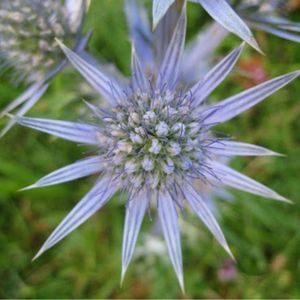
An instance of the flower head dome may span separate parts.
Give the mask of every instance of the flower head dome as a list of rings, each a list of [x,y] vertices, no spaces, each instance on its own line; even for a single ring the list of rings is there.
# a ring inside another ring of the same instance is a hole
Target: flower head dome
[[[235,49],[208,72],[206,76],[191,87],[182,86],[180,82],[182,51],[184,47],[186,25],[185,6],[183,5],[172,37],[155,77],[147,78],[143,65],[133,45],[130,83],[126,86],[121,85],[61,43],[63,51],[74,66],[100,94],[107,102],[107,107],[103,108],[88,104],[95,117],[93,123],[88,123],[21,117],[13,118],[20,124],[75,142],[93,146],[95,150],[95,155],[62,168],[42,178],[29,188],[52,185],[99,173],[99,178],[94,186],[73,209],[54,231],[42,247],[37,256],[56,244],[85,221],[98,210],[118,191],[125,191],[128,195],[126,210],[122,256],[122,279],[131,260],[143,218],[151,202],[155,203],[172,264],[182,288],[184,284],[178,216],[178,212],[186,206],[190,207],[199,217],[227,252],[232,256],[222,231],[213,214],[198,191],[199,182],[215,186],[227,186],[279,201],[289,201],[273,190],[234,170],[221,162],[222,158],[232,156],[277,155],[272,151],[258,146],[216,137],[212,130],[214,126],[229,120],[258,103],[299,76],[300,70],[276,78],[224,100],[217,104],[204,105],[204,101],[225,78],[234,66],[242,51],[243,45]]]

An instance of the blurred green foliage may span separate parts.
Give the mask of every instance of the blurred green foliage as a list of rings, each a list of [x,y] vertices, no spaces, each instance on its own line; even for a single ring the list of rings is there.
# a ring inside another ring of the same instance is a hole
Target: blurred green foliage
[[[17,190],[32,183],[44,174],[82,157],[86,150],[73,144],[24,128],[17,126],[0,142],[0,291],[1,298],[225,298],[300,298],[300,186],[299,182],[300,160],[300,84],[299,79],[256,107],[222,126],[221,130],[242,141],[255,143],[288,155],[280,158],[262,158],[234,159],[234,166],[293,200],[296,204],[288,205],[242,193],[234,192],[236,200],[232,203],[217,201],[221,217],[220,221],[237,260],[237,274],[228,282],[221,281],[218,274],[228,259],[225,253],[194,215],[184,214],[185,222],[193,225],[197,234],[193,242],[183,235],[183,248],[185,277],[187,296],[182,295],[168,259],[156,255],[150,264],[146,256],[133,260],[122,289],[119,284],[120,277],[122,232],[125,205],[116,197],[98,213],[58,245],[33,262],[32,258],[48,235],[72,207],[92,185],[95,177],[58,186],[23,192]],[[93,0],[88,14],[86,28],[95,28],[89,49],[95,56],[115,63],[122,72],[129,75],[130,44],[121,0]],[[83,118],[84,113],[81,99],[85,95],[77,91],[83,79],[72,68],[57,77],[49,90],[40,102],[29,114],[33,116],[72,120]],[[267,56],[262,59],[262,66],[269,77],[276,76],[300,68],[300,45],[257,32],[257,37]],[[188,39],[192,38],[208,17],[197,5],[189,4]],[[215,100],[221,99],[245,88],[236,72],[211,96]],[[1,108],[21,92],[23,87],[16,88],[2,76],[0,84]],[[237,38],[230,36],[219,49],[217,55],[221,56],[240,43]],[[143,237],[151,228],[151,220],[146,217],[138,244],[142,243]],[[240,60],[250,60],[258,55],[248,48]]]

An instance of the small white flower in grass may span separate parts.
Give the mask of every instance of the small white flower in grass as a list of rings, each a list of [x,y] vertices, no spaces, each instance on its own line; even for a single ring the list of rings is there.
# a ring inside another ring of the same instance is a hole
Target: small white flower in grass
[[[68,140],[98,147],[98,160],[90,159],[83,163],[76,163],[54,172],[39,181],[38,186],[55,184],[101,172],[99,179],[91,190],[74,208],[50,236],[42,247],[37,256],[56,244],[98,210],[119,190],[126,190],[128,194],[128,202],[126,208],[122,256],[122,280],[132,258],[141,224],[150,202],[156,203],[159,217],[171,261],[182,289],[184,289],[182,258],[177,208],[182,208],[185,203],[193,210],[229,255],[233,257],[222,231],[205,200],[197,190],[198,182],[203,182],[205,187],[216,186],[227,186],[279,201],[289,202],[273,190],[234,170],[220,162],[227,156],[276,155],[273,151],[253,145],[230,141],[215,137],[211,128],[216,125],[231,119],[263,100],[299,76],[300,70],[273,79],[222,101],[218,104],[204,106],[203,102],[226,77],[235,64],[244,46],[236,48],[215,66],[204,78],[189,89],[183,89],[177,84],[180,73],[180,63],[185,37],[185,14],[183,9],[171,41],[154,81],[150,85],[134,48],[132,54],[132,77],[125,93],[120,86],[108,84],[106,75],[101,72],[61,43],[61,47],[70,61],[89,82],[94,85],[96,79],[98,91],[106,96],[110,95],[109,102],[111,106],[97,115],[99,122],[90,124],[20,117],[15,118],[18,123]],[[111,135],[112,129],[121,124],[122,137]],[[99,143],[99,132],[111,140],[111,143]],[[142,138],[142,143],[137,143],[132,137],[138,133]],[[136,125],[132,126],[130,117],[133,113],[137,114],[134,121]],[[167,114],[172,108],[177,110],[176,114]],[[182,129],[174,132],[171,128]]]

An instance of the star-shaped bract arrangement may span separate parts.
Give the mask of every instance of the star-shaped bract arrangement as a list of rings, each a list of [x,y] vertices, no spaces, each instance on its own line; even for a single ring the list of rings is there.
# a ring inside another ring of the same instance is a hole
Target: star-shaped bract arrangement
[[[184,49],[186,26],[185,6],[183,3],[180,15],[171,39],[156,75],[149,79],[144,71],[143,61],[139,59],[134,44],[132,50],[131,73],[130,83],[125,87],[58,41],[66,56],[73,65],[106,101],[106,109],[87,103],[95,118],[93,123],[74,122],[14,116],[13,120],[22,125],[74,142],[92,146],[95,150],[95,155],[62,168],[42,178],[29,188],[48,186],[99,173],[99,178],[94,186],[72,210],[48,238],[38,253],[37,257],[57,243],[83,223],[98,210],[118,191],[125,191],[128,195],[124,228],[122,258],[122,280],[131,260],[143,218],[151,202],[155,202],[172,264],[182,289],[184,288],[181,246],[177,213],[187,205],[195,212],[225,250],[233,257],[220,227],[214,216],[197,190],[199,182],[214,186],[227,186],[279,201],[290,202],[269,188],[221,163],[223,157],[277,155],[275,152],[258,146],[216,137],[213,132],[213,127],[231,119],[260,102],[295,79],[300,76],[300,70],[273,79],[212,105],[203,103],[232,70],[242,51],[244,45],[239,46],[230,53],[208,72],[206,76],[190,87],[185,87],[180,83],[182,54]]]

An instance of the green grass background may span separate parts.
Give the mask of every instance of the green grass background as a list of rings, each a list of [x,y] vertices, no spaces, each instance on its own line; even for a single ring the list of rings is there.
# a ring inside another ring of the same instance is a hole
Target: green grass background
[[[237,275],[231,282],[221,282],[217,272],[228,258],[226,254],[196,217],[190,214],[182,216],[197,232],[191,243],[186,233],[182,239],[186,288],[187,294],[182,295],[168,259],[164,256],[140,257],[132,261],[122,289],[119,284],[120,278],[122,231],[124,216],[124,204],[115,198],[81,227],[36,261],[31,262],[32,258],[47,237],[59,222],[92,185],[95,177],[64,184],[58,186],[23,192],[17,190],[32,183],[45,174],[82,157],[86,153],[84,149],[73,144],[17,125],[0,143],[0,297],[5,298],[230,298],[300,298],[300,292],[300,113],[300,79],[291,84],[251,110],[221,127],[224,132],[242,141],[255,143],[288,155],[280,158],[251,158],[235,159],[232,165],[295,201],[295,205],[288,205],[240,192],[234,192],[236,201],[232,203],[217,200],[221,215],[220,222],[237,261]],[[128,75],[130,62],[130,44],[121,0],[93,0],[87,19],[86,27],[95,29],[89,48],[95,56],[115,63],[121,71]],[[85,93],[78,93],[78,87],[84,81],[74,70],[70,69],[57,77],[44,97],[28,115],[70,120],[76,120],[84,117],[82,98]],[[256,36],[267,55],[263,60],[263,65],[269,77],[300,69],[300,45],[258,32]],[[192,38],[208,17],[197,5],[189,4],[188,39]],[[244,89],[236,76],[230,76],[211,97],[216,101]],[[3,75],[0,82],[0,103],[2,107],[21,93],[24,87],[15,88]],[[217,52],[221,56],[240,43],[239,38],[230,35]],[[146,217],[138,243],[140,245],[145,235],[151,228],[151,221]],[[247,59],[258,54],[247,48],[241,59]],[[299,20],[300,10],[294,12],[294,17]]]

